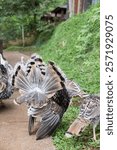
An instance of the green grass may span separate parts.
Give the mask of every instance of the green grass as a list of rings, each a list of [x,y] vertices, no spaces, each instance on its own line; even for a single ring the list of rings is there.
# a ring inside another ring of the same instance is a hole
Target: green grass
[[[88,11],[83,14],[73,17],[62,23],[57,27],[52,36],[50,40],[39,48],[39,53],[44,59],[45,60],[52,60],[54,61],[60,66],[70,79],[72,79],[78,83],[82,88],[90,93],[99,93],[100,78],[99,63],[99,58],[100,52],[99,54],[100,33],[99,35],[100,30],[99,15],[100,13],[99,4],[95,5],[97,6],[92,6]],[[77,106],[71,105],[65,114],[59,127],[53,136],[53,140],[57,150],[98,150],[99,148],[99,140],[96,142],[93,141],[92,127],[88,127],[81,135],[80,137],[76,137],[69,139],[65,139],[64,135],[72,121],[73,121],[78,114],[79,107]],[[98,140],[99,138],[99,126],[97,130],[98,136]]]

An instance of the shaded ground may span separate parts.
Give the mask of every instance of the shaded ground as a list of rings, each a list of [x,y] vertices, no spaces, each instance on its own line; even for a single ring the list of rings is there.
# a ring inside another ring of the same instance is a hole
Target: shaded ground
[[[55,147],[53,146],[51,137],[41,140],[36,141],[35,139],[35,135],[29,136],[27,131],[28,121],[27,113],[24,105],[18,106],[17,106],[13,104],[13,100],[18,94],[18,92],[15,92],[12,97],[8,100],[4,101],[4,106],[0,106],[0,150],[55,150]],[[13,65],[16,61],[20,60],[20,57],[24,54],[22,54],[18,52],[4,52],[4,55],[7,60]],[[26,59],[28,56],[24,55]]]

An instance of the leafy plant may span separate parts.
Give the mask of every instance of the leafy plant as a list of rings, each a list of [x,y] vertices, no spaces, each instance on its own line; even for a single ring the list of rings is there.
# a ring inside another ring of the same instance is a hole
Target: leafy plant
[[[45,0],[46,1],[40,0],[34,0],[32,1],[28,0],[22,1],[24,0],[16,0],[18,1],[10,0],[3,0],[1,1],[0,2],[0,25],[1,31],[0,36],[3,38],[7,39],[7,40],[19,38],[20,36],[22,37],[28,33],[35,33],[35,34],[39,32],[39,33],[45,30],[46,30],[47,33],[49,28],[50,27],[46,28],[47,27],[46,23],[42,23],[41,18],[42,15],[43,17],[43,14],[53,9],[57,6],[62,4],[67,1],[65,0],[51,0],[53,1]],[[24,35],[21,35],[22,34]]]

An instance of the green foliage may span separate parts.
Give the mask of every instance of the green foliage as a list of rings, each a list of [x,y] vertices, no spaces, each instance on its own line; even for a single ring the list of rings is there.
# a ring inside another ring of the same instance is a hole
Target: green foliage
[[[48,40],[49,39],[50,39],[52,35],[55,28],[55,24],[51,23],[47,23],[43,21],[40,21],[38,24],[37,30],[41,31],[40,32],[36,41],[36,45],[38,46],[42,46],[41,45],[46,43]]]
[[[29,14],[29,15],[34,14],[39,14],[37,15],[44,14],[42,13],[50,10],[54,8],[58,5],[62,4],[67,1],[63,0],[50,0],[52,1],[46,0],[32,0],[34,1],[27,0],[23,1],[25,0],[16,0],[18,1],[10,0],[3,0],[1,1],[0,2],[0,16],[4,15],[5,16],[12,15],[16,15],[20,14],[24,15]]]
[[[32,18],[29,18],[29,17],[25,15],[25,16],[20,15],[18,16],[12,15],[14,16],[2,17],[0,23],[1,32],[0,34],[3,34],[1,35],[0,36],[1,36],[5,39],[9,39],[10,40],[18,38],[21,38],[22,34],[21,36],[22,30],[22,24],[25,28],[25,31],[26,33],[30,31],[31,32],[30,28],[29,27],[31,26],[29,26],[32,20]],[[28,25],[28,29],[27,27]]]
[[[56,62],[63,70],[68,76],[69,78],[74,80],[78,82],[82,88],[90,93],[99,93],[100,77],[99,72],[99,54],[100,33],[99,12],[100,12],[99,7],[99,3],[98,5],[91,7],[88,11],[84,13],[67,20],[68,21],[64,22],[57,27],[53,35],[49,41],[47,43],[40,47],[40,49],[39,54],[44,57],[44,59],[48,60],[52,60]],[[73,105],[69,107],[69,108],[65,114],[59,127],[55,133],[54,132],[53,139],[54,143],[58,150],[89,150],[93,149],[95,150],[99,150],[99,140],[96,142],[93,141],[92,126],[87,128],[81,135],[80,137],[74,137],[70,139],[66,139],[64,135],[68,128],[71,123],[78,114],[78,105],[77,107]],[[96,130],[98,134],[97,139],[99,139],[99,126],[97,130]]]
[[[1,1],[0,2],[0,26],[1,30],[0,37],[7,39],[15,39],[21,37],[22,37],[22,33],[21,28],[23,27],[24,28],[25,36],[29,33],[33,33],[46,31],[48,33],[49,26],[47,26],[45,22],[40,21],[41,16],[45,13],[55,8],[56,6],[61,5],[65,2],[67,1],[65,0],[50,0],[52,1],[46,0],[34,0],[32,1],[28,0],[22,1],[24,0],[16,0],[18,1],[10,0],[3,0]]]

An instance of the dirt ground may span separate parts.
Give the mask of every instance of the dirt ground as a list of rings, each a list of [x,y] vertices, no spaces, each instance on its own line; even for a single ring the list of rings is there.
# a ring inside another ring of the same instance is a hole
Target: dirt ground
[[[10,99],[6,100],[4,100],[4,105],[2,106],[1,104],[0,109],[0,150],[55,150],[55,148],[52,142],[52,141],[51,137],[36,141],[35,139],[35,135],[33,135],[29,136],[28,133],[27,129],[28,123],[28,119],[26,110],[25,105],[18,106],[13,103],[13,99],[18,96],[18,92],[15,92]],[[26,58],[28,58],[29,57],[25,55],[18,52],[4,52],[4,55],[7,60],[13,65],[19,60],[20,60],[20,57],[23,56]]]

